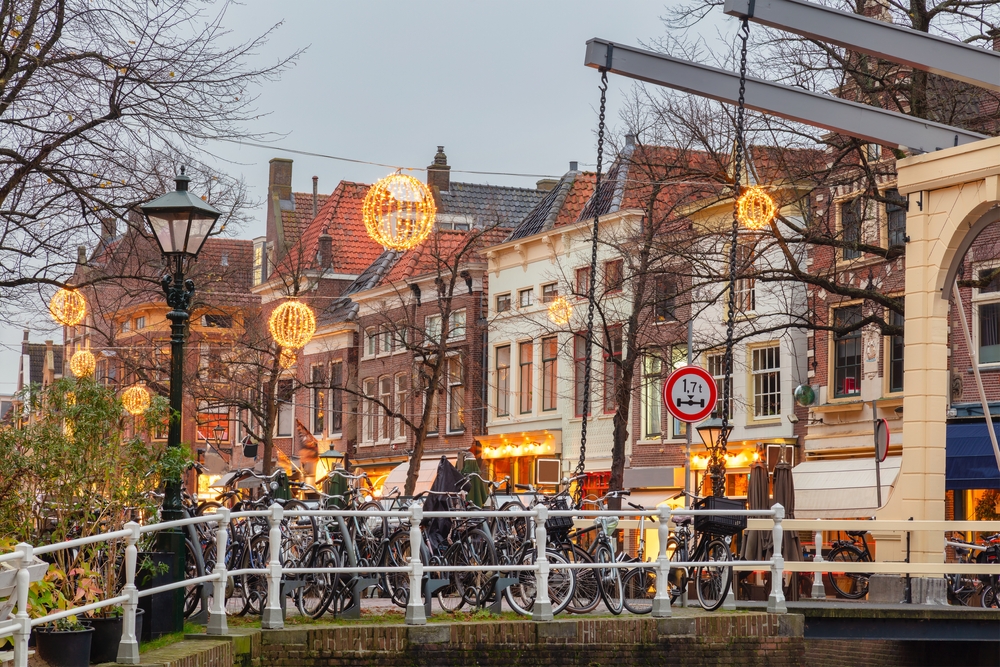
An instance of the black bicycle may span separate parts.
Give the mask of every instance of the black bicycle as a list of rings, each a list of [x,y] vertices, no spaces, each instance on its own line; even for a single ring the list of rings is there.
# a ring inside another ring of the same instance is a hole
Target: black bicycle
[[[848,540],[834,540],[832,550],[824,557],[826,561],[852,563],[873,562],[874,560],[869,548],[866,537],[868,531],[847,531]],[[830,571],[830,582],[838,596],[848,599],[861,599],[868,593],[870,573],[844,572],[838,572]]]
[[[686,566],[670,567],[669,579],[671,602],[676,601],[687,586],[689,579],[693,579],[699,603],[707,611],[714,611],[723,604],[732,584],[732,567],[722,564],[732,561],[731,536],[720,536],[711,530],[695,530],[695,517],[688,515],[677,515],[670,518],[677,528],[667,543],[667,554],[672,562],[705,562],[695,567],[691,573]],[[705,499],[690,496],[696,500],[695,509],[703,509],[697,504]]]

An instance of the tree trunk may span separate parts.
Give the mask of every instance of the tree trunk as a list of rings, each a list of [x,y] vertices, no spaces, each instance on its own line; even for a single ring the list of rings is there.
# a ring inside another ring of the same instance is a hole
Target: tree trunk
[[[276,398],[276,388],[280,373],[280,356],[281,350],[278,346],[274,352],[272,365],[264,385],[264,403],[262,412],[264,419],[262,425],[263,463],[262,470],[263,474],[270,475],[273,469],[272,461],[273,457],[273,440],[278,409]]]

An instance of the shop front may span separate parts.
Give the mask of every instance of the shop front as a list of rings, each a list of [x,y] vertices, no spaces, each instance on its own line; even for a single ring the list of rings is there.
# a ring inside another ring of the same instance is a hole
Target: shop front
[[[1000,472],[985,421],[981,419],[973,421],[948,423],[947,428],[946,455],[946,518],[950,520],[991,520],[1000,518]],[[994,426],[1000,434],[999,420],[994,416]]]
[[[544,489],[556,486],[560,483],[563,475],[561,458],[562,446],[560,430],[538,430],[477,436],[476,440],[482,446],[482,458],[489,478],[496,481],[509,477],[511,484],[530,485]]]
[[[773,472],[774,468],[782,459],[794,466],[796,462],[796,438],[773,438],[775,439],[732,441],[727,444],[726,462],[726,487],[723,495],[732,498],[746,498],[749,482],[750,466],[757,461],[766,461],[769,474]],[[690,492],[698,496],[707,496],[712,494],[712,482],[707,473],[710,454],[703,445],[692,445],[691,460],[692,487]]]

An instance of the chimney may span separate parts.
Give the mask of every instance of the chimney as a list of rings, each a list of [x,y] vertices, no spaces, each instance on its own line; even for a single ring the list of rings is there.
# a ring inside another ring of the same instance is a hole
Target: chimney
[[[83,266],[87,265],[87,258],[86,247],[81,245],[82,246],[78,246],[77,255],[77,264]]]
[[[42,382],[43,386],[47,386],[55,381],[55,367],[53,341],[51,340],[45,340],[45,351],[43,371]]]
[[[291,200],[292,185],[292,160],[283,158],[274,158],[269,161],[269,173],[268,192],[269,198],[277,197],[280,200]]]
[[[108,217],[106,218],[102,218],[101,223],[101,241],[105,243],[109,242],[115,238],[117,230],[116,225],[116,220],[112,217]]]
[[[332,238],[328,233],[326,229],[318,238],[317,260],[320,267],[324,269],[329,268],[332,264]]]
[[[636,138],[635,134],[630,133],[625,135],[626,145],[627,147],[631,147],[635,145]]]
[[[1000,28],[994,28],[987,32],[988,36],[992,37],[992,50],[996,51],[1000,51]]]
[[[313,176],[312,179],[313,186],[312,199],[312,217],[315,218],[318,213],[318,176]]]
[[[579,170],[577,161],[570,161],[569,166],[569,171],[574,172]]]
[[[446,192],[450,190],[450,167],[447,163],[447,157],[444,151],[444,146],[438,146],[438,150],[434,157],[433,164],[427,167],[427,185],[432,188],[437,187],[439,191]]]
[[[548,192],[554,189],[558,184],[558,179],[541,179],[536,182],[536,190],[543,192]]]

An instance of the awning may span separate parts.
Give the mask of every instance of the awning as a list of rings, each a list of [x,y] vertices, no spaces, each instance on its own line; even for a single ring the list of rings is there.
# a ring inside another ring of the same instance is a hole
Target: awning
[[[1000,474],[990,438],[984,421],[948,424],[946,434],[946,490],[985,489],[1000,489]],[[993,423],[1000,436],[1000,423]]]
[[[430,489],[437,473],[437,468],[441,455],[424,457],[421,461],[414,490],[414,495]],[[382,485],[383,492],[390,492],[395,486],[401,494],[404,489],[409,465],[409,461],[398,464],[388,475]],[[449,461],[453,464],[457,461],[454,457],[449,457]]]
[[[873,457],[852,459],[807,461],[792,468],[795,494],[795,518],[850,518],[871,517],[878,510],[876,483],[875,461]],[[899,472],[902,456],[887,457],[881,465],[881,498],[883,505],[887,502]]]

